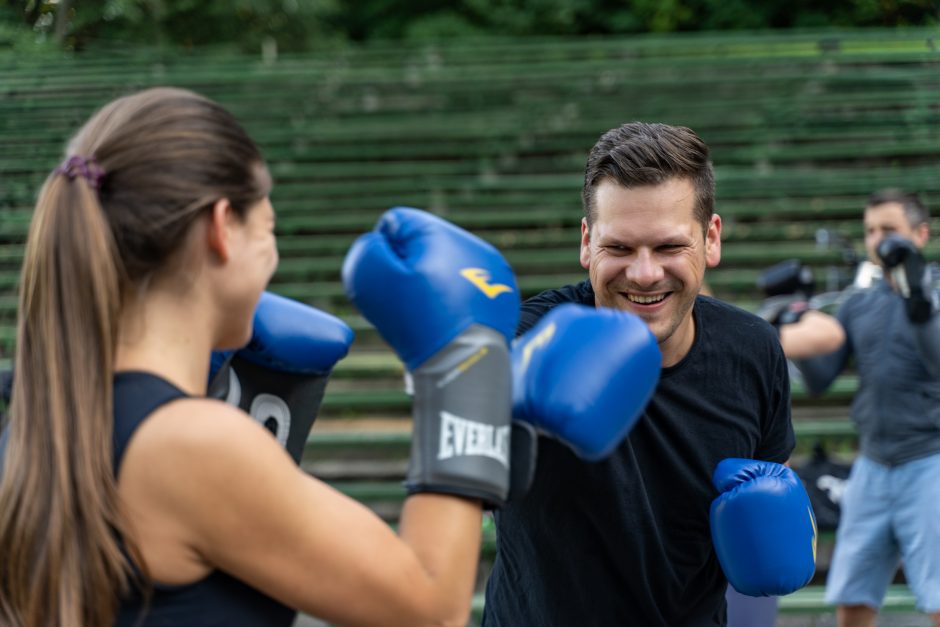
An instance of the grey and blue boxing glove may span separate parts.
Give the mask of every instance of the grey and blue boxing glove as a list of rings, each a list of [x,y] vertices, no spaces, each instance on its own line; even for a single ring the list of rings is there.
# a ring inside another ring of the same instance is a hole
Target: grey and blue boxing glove
[[[501,505],[508,497],[511,438],[511,377],[509,344],[518,321],[520,302],[515,277],[508,263],[493,246],[453,224],[421,210],[399,207],[383,213],[373,231],[358,238],[347,255],[341,272],[348,296],[403,361],[413,396],[413,428],[411,457],[405,483],[409,492],[439,492],[480,499],[489,505]]]
[[[287,450],[296,462],[300,462],[308,436],[319,410],[332,369],[337,362],[345,357],[354,338],[353,331],[339,318],[310,306],[269,292],[263,292],[254,315],[251,341],[239,351],[212,352],[209,384],[207,396],[223,400],[244,410],[271,432]]]

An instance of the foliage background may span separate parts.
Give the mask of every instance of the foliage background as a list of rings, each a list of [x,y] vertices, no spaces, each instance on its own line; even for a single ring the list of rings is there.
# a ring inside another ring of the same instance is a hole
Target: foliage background
[[[940,3],[936,0],[607,0],[363,0],[351,3],[340,0],[0,0],[0,49],[37,53],[61,50],[78,51],[133,46],[187,49],[200,46],[226,46],[246,52],[272,47],[284,52],[298,52],[379,40],[415,43],[464,37],[582,35],[811,28],[928,26],[940,24]]]

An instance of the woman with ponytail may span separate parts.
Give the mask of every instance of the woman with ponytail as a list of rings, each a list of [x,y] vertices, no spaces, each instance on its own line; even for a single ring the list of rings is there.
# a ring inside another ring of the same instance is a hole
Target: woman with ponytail
[[[98,627],[112,625],[291,625],[298,609],[340,624],[466,624],[479,551],[480,500],[422,493],[405,500],[400,537],[368,510],[301,471],[265,429],[235,407],[205,397],[211,351],[243,346],[250,337],[253,311],[278,262],[269,175],[258,148],[230,113],[214,102],[184,89],[156,88],[119,98],[99,110],[69,143],[65,160],[45,181],[38,198],[23,257],[12,397],[0,445],[0,625],[16,627]]]

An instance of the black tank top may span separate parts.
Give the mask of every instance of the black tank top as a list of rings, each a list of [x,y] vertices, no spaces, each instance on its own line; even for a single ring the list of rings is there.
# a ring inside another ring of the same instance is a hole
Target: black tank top
[[[214,570],[201,580],[190,584],[173,586],[154,583],[147,607],[138,591],[122,600],[115,623],[116,627],[284,627],[291,626],[296,617],[296,612],[248,585],[218,570]],[[137,371],[116,373],[114,380],[114,399],[113,464],[116,477],[126,448],[135,431],[151,413],[164,404],[187,395],[167,381],[152,374]],[[10,429],[4,429],[0,436],[0,474],[2,469]]]
[[[204,578],[191,584],[173,586],[154,583],[149,605],[145,609],[142,597],[136,594],[122,600],[116,623],[118,627],[222,626],[231,627],[287,627],[296,619],[296,612],[257,590],[219,570],[214,570]],[[135,431],[151,413],[164,404],[187,395],[167,381],[155,375],[143,372],[120,372],[114,378],[114,468],[117,475],[126,448]],[[146,611],[142,622],[140,614]]]

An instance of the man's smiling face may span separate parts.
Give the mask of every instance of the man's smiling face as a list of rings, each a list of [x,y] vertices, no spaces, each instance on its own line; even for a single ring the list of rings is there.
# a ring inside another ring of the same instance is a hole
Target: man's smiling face
[[[583,219],[580,258],[582,266],[588,270],[597,306],[620,309],[634,313],[645,321],[659,341],[664,367],[676,363],[688,352],[694,337],[692,307],[702,285],[705,268],[717,265],[720,259],[720,217],[714,214],[705,230],[695,215],[695,191],[691,180],[675,177],[661,184],[627,188],[608,178],[598,184],[594,198],[594,220],[590,228]]]

